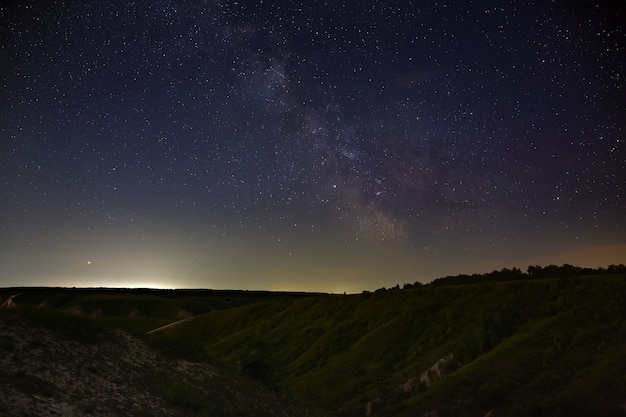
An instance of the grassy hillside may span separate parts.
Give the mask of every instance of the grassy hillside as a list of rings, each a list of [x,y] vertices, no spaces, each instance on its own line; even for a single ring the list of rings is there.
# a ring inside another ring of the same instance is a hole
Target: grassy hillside
[[[173,291],[38,288],[0,289],[1,299],[20,293],[14,300],[21,308],[0,316],[13,332],[9,318],[44,325],[71,343],[93,344],[93,338],[106,341],[111,327],[121,329],[140,337],[174,361],[182,360],[223,370],[221,382],[199,389],[211,391],[208,401],[184,375],[185,388],[154,386],[152,392],[172,406],[189,392],[199,394],[191,400],[193,408],[218,410],[211,405],[211,397],[222,397],[219,386],[233,386],[234,394],[258,398],[256,386],[232,381],[256,379],[282,398],[295,398],[333,416],[623,416],[626,409],[626,274],[605,270],[588,277],[582,269],[533,267],[530,275],[517,270],[504,270],[485,275],[446,277],[425,286],[417,284],[355,295],[338,295],[236,291],[180,290]],[[145,333],[188,316],[195,318],[152,333]],[[37,333],[33,339],[38,346],[48,346]],[[545,277],[558,272],[559,278]],[[33,375],[18,375],[19,380]],[[577,276],[563,276],[566,271]]]
[[[152,343],[164,346],[184,340],[187,350],[223,361],[274,388],[339,416],[381,415],[412,416],[435,412],[439,415],[498,416],[526,416],[565,415],[569,416],[622,415],[620,409],[626,402],[626,275],[600,275],[455,285],[421,286],[345,296],[329,295],[303,298],[283,297],[215,312],[149,336]]]

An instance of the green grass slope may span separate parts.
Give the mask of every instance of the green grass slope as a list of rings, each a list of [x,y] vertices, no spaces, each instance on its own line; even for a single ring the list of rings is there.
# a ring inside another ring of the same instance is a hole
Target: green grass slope
[[[284,297],[215,312],[149,336],[152,343],[165,345],[183,341],[191,351],[221,360],[276,389],[338,416],[413,416],[417,415],[518,416],[566,415],[571,416],[619,416],[626,405],[626,275],[602,276],[526,280],[460,285],[426,286],[403,290],[397,289],[346,296],[330,295],[304,298]]]

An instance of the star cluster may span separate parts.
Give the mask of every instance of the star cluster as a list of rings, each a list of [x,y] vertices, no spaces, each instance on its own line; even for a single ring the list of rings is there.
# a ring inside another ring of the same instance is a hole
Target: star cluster
[[[438,1],[434,2],[381,1],[347,2],[161,0],[152,2],[21,2],[0,6],[1,101],[0,122],[2,285],[158,285],[177,287],[251,288],[344,291],[430,279],[446,274],[539,263],[582,262],[594,266],[625,261],[626,184],[624,66],[626,62],[623,10],[607,2]]]

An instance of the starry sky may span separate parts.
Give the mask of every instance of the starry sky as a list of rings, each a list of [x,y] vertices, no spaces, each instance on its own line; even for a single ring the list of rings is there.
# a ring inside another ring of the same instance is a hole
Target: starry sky
[[[624,79],[626,38],[624,8],[611,1],[266,1],[262,0],[46,1],[26,0],[0,5],[0,286],[87,286],[242,289],[357,292],[463,273],[487,272],[505,267],[570,263],[594,267],[626,262],[626,101]]]

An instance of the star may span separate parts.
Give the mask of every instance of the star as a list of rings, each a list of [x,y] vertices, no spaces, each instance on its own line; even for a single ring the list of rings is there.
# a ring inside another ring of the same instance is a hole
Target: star
[[[589,268],[626,262],[620,250],[626,243],[626,155],[623,136],[623,110],[626,106],[622,73],[625,39],[621,10],[586,2],[493,8],[485,2],[454,2],[454,7],[443,7],[441,2],[369,2],[271,7],[254,0],[199,2],[168,1],[166,7],[153,7],[152,2],[14,2],[2,7],[3,35],[0,39],[0,178],[1,209],[0,260],[3,270],[0,285],[77,285],[102,273],[102,286],[136,274],[149,281],[198,287],[321,290],[329,288],[358,291],[458,274],[538,264],[588,262]],[[76,270],[76,261],[90,267],[90,274]],[[106,258],[93,263],[94,247]]]

